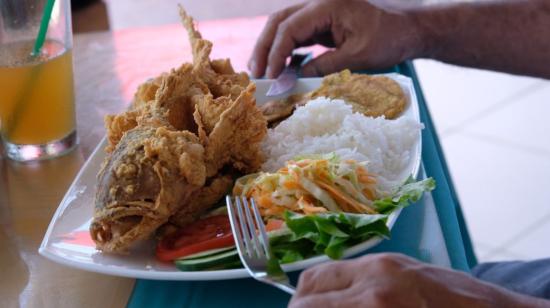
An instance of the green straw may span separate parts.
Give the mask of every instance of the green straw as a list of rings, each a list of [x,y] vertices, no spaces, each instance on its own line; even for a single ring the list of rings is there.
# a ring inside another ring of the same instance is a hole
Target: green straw
[[[45,6],[39,30],[32,53],[31,52],[32,56],[39,56],[40,52],[45,41],[46,35],[51,17],[55,0],[48,0]]]

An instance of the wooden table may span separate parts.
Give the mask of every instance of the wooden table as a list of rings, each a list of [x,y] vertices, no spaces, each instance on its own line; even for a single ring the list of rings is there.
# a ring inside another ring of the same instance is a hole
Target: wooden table
[[[122,111],[127,107],[138,84],[149,78],[191,59],[189,44],[184,30],[179,24],[160,27],[127,30],[113,33],[107,32],[78,35],[74,37],[74,63],[79,147],[71,153],[56,159],[39,163],[21,164],[0,157],[0,274],[0,307],[120,307],[126,304],[135,280],[86,272],[58,265],[38,255],[38,248],[54,212],[77,172],[105,133],[102,119],[105,114]],[[246,60],[266,18],[258,18],[205,22],[198,25],[204,37],[214,42],[213,58],[229,57],[237,70],[245,70]]]

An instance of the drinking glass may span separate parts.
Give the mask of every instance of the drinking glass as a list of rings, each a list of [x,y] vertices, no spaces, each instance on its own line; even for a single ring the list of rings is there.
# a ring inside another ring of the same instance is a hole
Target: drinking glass
[[[0,0],[0,135],[7,157],[19,161],[32,161],[56,157],[68,152],[77,145],[72,59],[72,38],[70,0],[55,0],[44,43],[38,55],[31,54],[37,37],[47,0]]]

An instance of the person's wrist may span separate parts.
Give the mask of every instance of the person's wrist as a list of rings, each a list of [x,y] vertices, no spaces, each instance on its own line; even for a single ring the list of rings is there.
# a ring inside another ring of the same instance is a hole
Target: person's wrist
[[[385,19],[383,23],[385,28],[392,29],[389,33],[393,36],[394,40],[393,48],[399,52],[399,61],[411,60],[417,58],[428,58],[432,56],[434,47],[436,47],[435,38],[431,33],[425,23],[422,9],[417,7],[397,6],[381,6]]]
[[[550,301],[540,298],[538,298],[506,290],[504,290],[496,297],[499,299],[497,303],[498,307],[531,307],[536,308],[541,307],[550,307]]]
[[[407,20],[409,34],[412,40],[411,47],[411,53],[410,59],[419,58],[434,58],[437,52],[437,48],[442,45],[437,43],[437,37],[434,32],[430,30],[430,27],[426,25],[427,18],[425,10],[419,9],[409,9],[402,13]]]
[[[489,306],[500,307],[506,308],[507,307],[550,307],[550,301],[540,298],[530,296],[515,292],[497,285],[482,281],[478,281],[476,289]]]

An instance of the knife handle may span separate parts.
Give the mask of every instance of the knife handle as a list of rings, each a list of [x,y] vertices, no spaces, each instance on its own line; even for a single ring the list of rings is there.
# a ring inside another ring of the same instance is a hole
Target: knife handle
[[[298,70],[305,61],[310,59],[312,57],[312,53],[310,51],[309,53],[303,54],[297,53],[293,53],[291,57],[290,64],[289,62],[288,68]]]

